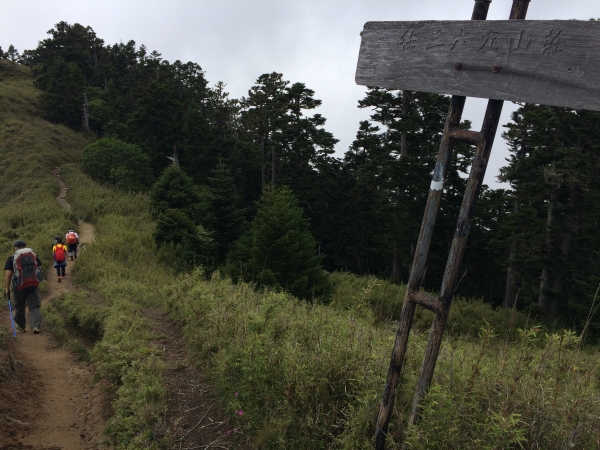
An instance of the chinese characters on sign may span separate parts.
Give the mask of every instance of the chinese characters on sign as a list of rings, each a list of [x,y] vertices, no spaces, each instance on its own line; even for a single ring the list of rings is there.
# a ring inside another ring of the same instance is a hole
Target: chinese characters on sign
[[[525,30],[506,32],[493,29],[486,29],[474,31],[469,31],[461,28],[454,30],[443,29],[431,30],[423,30],[409,29],[403,30],[398,45],[403,52],[421,50],[424,46],[425,51],[444,51],[449,52],[462,51],[487,52],[510,55],[514,51],[538,52],[546,56],[550,56],[565,52],[565,45],[568,45],[566,33],[559,29],[548,30],[544,41],[536,41],[528,37]]]
[[[367,22],[364,27],[355,81],[361,85],[474,97],[498,99],[583,109],[600,110],[600,36],[600,21],[526,21],[522,20],[488,21]]]

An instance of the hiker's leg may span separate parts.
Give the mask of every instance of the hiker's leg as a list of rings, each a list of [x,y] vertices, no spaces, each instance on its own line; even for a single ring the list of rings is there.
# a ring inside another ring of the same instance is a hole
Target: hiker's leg
[[[64,265],[61,265],[61,270],[62,276],[65,276],[66,274],[66,264],[62,264]]]
[[[22,328],[25,328],[26,322],[25,310],[26,304],[26,296],[25,292],[13,289],[13,293],[15,312],[14,320],[17,325]]]
[[[57,265],[56,263],[55,268],[57,272],[57,276],[59,276],[60,278],[61,272],[61,267],[58,263]]]
[[[41,326],[42,319],[40,311],[41,303],[38,293],[38,287],[31,287],[26,290],[27,296],[27,304],[29,311],[29,323],[31,329],[38,328]]]

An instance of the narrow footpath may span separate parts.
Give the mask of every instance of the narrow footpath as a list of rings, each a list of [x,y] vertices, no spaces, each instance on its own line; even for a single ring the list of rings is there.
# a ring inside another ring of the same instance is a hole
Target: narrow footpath
[[[101,384],[94,382],[90,366],[78,360],[67,350],[58,347],[54,338],[42,322],[41,333],[35,335],[29,330],[25,333],[19,333],[16,340],[12,339],[10,318],[5,305],[0,320],[0,326],[8,335],[4,349],[0,351],[0,450],[109,450],[113,447],[106,444],[102,433],[109,406]],[[186,352],[181,328],[178,323],[156,308],[142,311],[155,337],[150,343],[162,357],[166,366],[165,381],[168,392],[164,428],[172,450],[215,449],[253,450],[241,429],[236,428],[234,416],[228,416],[220,410],[215,389],[206,379],[202,369],[192,362]],[[41,259],[48,269],[47,289],[42,298],[42,305],[46,305],[63,293],[85,288],[74,284],[71,276],[78,260],[68,262],[66,280],[58,284],[51,262]],[[80,238],[80,258],[86,258],[85,246],[94,240],[94,228],[91,224],[80,221],[76,230]],[[72,208],[66,201],[67,187],[60,176],[59,169],[52,171],[60,189],[57,201],[66,212]]]
[[[10,319],[5,306],[0,323],[9,336],[4,350],[0,355],[0,450],[42,449],[47,450],[61,449],[66,450],[98,450],[110,448],[102,443],[103,439],[102,431],[104,427],[103,412],[106,407],[104,396],[100,385],[95,383],[88,365],[79,361],[67,350],[58,347],[50,332],[45,329],[42,321],[41,333],[33,335],[27,323],[27,333],[18,333],[16,340],[12,338]],[[66,280],[58,284],[51,261],[41,259],[47,270],[47,290],[42,297],[42,305],[46,305],[59,295],[77,289],[70,277],[78,261],[68,261]],[[85,258],[85,246],[94,240],[94,228],[90,223],[79,222],[78,233],[80,237],[80,258]],[[66,188],[59,176],[54,173],[61,188],[57,201],[68,211],[71,207],[65,202]]]

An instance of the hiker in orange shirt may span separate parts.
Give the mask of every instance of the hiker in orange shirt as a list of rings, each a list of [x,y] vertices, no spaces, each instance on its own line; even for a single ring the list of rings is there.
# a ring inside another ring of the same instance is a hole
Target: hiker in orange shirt
[[[58,282],[60,283],[62,278],[63,280],[66,276],[67,256],[68,249],[62,242],[62,238],[59,237],[56,239],[57,243],[53,247],[52,251],[54,259],[54,266],[57,270]]]

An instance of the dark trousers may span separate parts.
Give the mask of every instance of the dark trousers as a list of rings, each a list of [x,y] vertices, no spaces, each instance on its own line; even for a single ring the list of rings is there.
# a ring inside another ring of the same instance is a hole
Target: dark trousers
[[[70,257],[77,256],[77,243],[73,243],[75,244],[67,244],[68,248],[68,253]]]
[[[66,275],[65,268],[66,270],[66,261],[61,263],[55,262],[55,268],[59,277],[62,275]]]
[[[16,324],[25,329],[26,322],[25,307],[29,308],[29,322],[31,329],[41,326],[42,319],[40,311],[41,302],[38,293],[38,287],[30,287],[20,291],[17,289],[13,289],[13,293],[16,311],[14,319]]]

